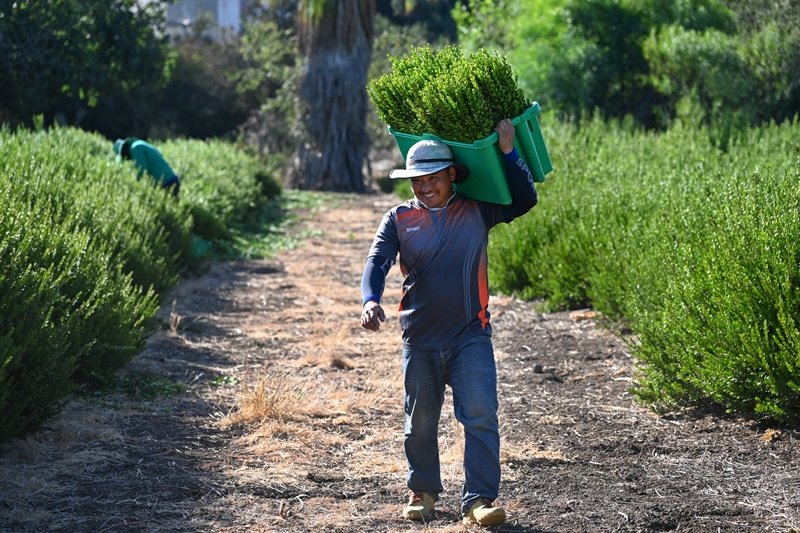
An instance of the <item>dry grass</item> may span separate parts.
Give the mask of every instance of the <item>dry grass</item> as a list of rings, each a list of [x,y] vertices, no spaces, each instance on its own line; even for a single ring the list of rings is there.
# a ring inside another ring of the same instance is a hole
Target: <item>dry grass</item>
[[[173,299],[172,303],[172,307],[169,316],[169,332],[173,335],[177,335],[180,328],[183,317],[179,314],[176,311],[177,300]]]
[[[404,468],[397,444],[402,437],[402,382],[395,354],[399,353],[399,332],[394,324],[387,322],[385,330],[377,334],[363,330],[358,324],[360,301],[357,285],[330,279],[330,265],[348,259],[341,256],[341,247],[324,236],[305,249],[289,252],[286,256],[303,255],[303,261],[285,260],[285,280],[293,287],[287,296],[295,305],[282,310],[280,324],[270,312],[249,319],[245,331],[254,338],[292,339],[291,348],[269,366],[243,376],[243,389],[238,396],[236,409],[223,423],[229,425],[246,424],[252,433],[243,439],[254,453],[272,457],[277,449],[287,450],[293,444],[309,456],[318,455],[320,465],[332,460],[325,451],[344,447],[348,449],[347,468],[358,475],[371,475],[377,472],[399,472]],[[397,305],[391,300],[400,296],[396,286],[387,290],[387,310]],[[344,227],[349,221],[326,220],[319,224],[328,227]],[[253,286],[255,299],[260,291],[268,292],[269,287]],[[373,229],[364,227],[358,236],[363,239]],[[375,418],[385,420],[380,428],[375,428]],[[322,217],[342,216],[326,212]]]
[[[368,410],[389,408],[397,396],[396,384],[391,381],[375,384],[368,383],[364,384],[354,383],[344,380],[330,379],[326,376],[314,375],[305,375],[298,372],[290,371],[266,375],[255,388],[244,384],[244,388],[238,399],[239,408],[230,414],[224,422],[226,425],[245,424],[274,421],[283,422],[312,417],[326,420],[334,423],[349,423],[358,421],[358,416],[365,415]]]
[[[309,330],[305,341],[300,344],[306,351],[305,355],[296,360],[295,364],[301,365],[330,367],[345,370],[356,368],[355,363],[347,357],[348,350],[352,350],[349,340],[353,335],[352,328],[345,326],[334,328],[333,333],[330,333],[330,324],[315,324]]]
[[[281,375],[271,375],[262,379],[260,383],[253,387],[245,383],[244,390],[239,399],[240,408],[229,416],[228,424],[246,424],[256,422],[276,420],[280,422],[297,418],[306,408],[305,400],[308,395],[307,385],[293,378],[292,374],[283,374]]]

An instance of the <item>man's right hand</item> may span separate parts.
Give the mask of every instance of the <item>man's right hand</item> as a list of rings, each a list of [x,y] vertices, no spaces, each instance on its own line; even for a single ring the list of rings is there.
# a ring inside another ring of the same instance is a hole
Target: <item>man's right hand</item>
[[[380,322],[385,321],[385,313],[381,306],[377,302],[369,301],[363,306],[361,317],[361,323],[362,327],[369,330],[376,331],[380,329]]]

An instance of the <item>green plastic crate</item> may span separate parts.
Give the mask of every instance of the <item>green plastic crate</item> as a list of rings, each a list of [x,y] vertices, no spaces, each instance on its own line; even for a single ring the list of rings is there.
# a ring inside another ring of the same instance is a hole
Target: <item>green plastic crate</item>
[[[442,141],[450,147],[455,161],[470,168],[470,175],[468,179],[454,186],[459,193],[469,198],[505,205],[511,204],[512,199],[507,186],[504,159],[498,145],[499,134],[492,132],[489,136],[471,143],[464,143],[442,139],[432,134],[414,135],[400,132],[388,127],[389,132],[394,138],[404,160],[410,147],[420,140],[431,139]],[[541,131],[537,116],[540,112],[539,102],[534,102],[528,109],[512,120],[515,130],[515,146],[522,157],[528,164],[536,182],[543,182],[546,176],[553,168]]]

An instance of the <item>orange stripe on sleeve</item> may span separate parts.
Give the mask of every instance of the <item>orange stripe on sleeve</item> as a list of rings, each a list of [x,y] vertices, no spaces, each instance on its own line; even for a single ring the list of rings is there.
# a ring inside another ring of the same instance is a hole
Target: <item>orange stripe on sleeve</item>
[[[484,248],[480,258],[477,275],[479,295],[479,299],[481,307],[478,316],[481,321],[482,328],[484,329],[488,326],[487,310],[489,301],[488,278],[488,265],[486,249]]]

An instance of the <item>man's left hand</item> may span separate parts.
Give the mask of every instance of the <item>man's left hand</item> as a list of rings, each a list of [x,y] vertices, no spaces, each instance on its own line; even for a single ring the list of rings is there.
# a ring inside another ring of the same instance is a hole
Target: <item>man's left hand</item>
[[[498,133],[499,137],[499,141],[498,143],[501,150],[504,154],[510,153],[514,148],[514,142],[515,130],[511,120],[509,119],[504,119],[497,123],[495,129]]]

